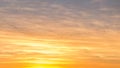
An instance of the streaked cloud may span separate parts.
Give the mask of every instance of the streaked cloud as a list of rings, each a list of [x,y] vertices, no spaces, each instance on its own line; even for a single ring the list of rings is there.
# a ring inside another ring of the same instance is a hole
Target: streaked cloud
[[[0,58],[2,58],[1,62],[4,59],[6,59],[5,63],[6,62],[36,62],[43,63],[41,62],[45,61],[46,64],[48,60],[53,61],[53,60],[59,63],[70,62],[68,63],[75,61],[73,62],[78,62],[84,59],[91,60],[97,60],[102,62],[103,60],[104,62],[111,61],[115,60],[113,61],[115,62],[120,60],[119,57],[120,57],[119,52],[119,39],[116,39],[108,37],[109,38],[110,38],[109,40],[104,38],[100,39],[99,37],[98,39],[88,38],[80,40],[68,40],[66,39],[62,40],[44,39],[40,39],[36,37],[27,36],[20,34],[4,32],[1,32],[1,36],[0,42],[1,40],[1,45],[3,45],[0,49],[1,49],[1,53]],[[39,60],[44,60],[42,61],[40,62]],[[12,58],[10,57],[14,57],[14,59]],[[10,36],[7,36],[8,35]]]

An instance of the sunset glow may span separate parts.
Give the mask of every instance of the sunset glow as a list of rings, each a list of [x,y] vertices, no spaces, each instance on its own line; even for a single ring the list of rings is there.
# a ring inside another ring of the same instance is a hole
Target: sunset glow
[[[30,67],[26,67],[29,68],[63,68],[58,66],[52,65],[54,66],[50,65],[33,65]]]
[[[120,68],[120,14],[120,0],[0,0],[0,68]]]

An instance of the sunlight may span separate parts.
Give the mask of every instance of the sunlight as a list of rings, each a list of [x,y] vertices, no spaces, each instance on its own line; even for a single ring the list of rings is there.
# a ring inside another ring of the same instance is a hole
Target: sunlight
[[[19,45],[32,46],[40,46],[44,47],[42,46],[46,47],[50,47],[50,45],[43,43],[45,44],[43,44],[39,42],[40,43],[29,40],[27,41],[25,40],[12,40],[11,43],[18,45]]]
[[[40,64],[57,64],[57,62],[48,60],[31,60],[33,61],[28,61],[29,63]]]
[[[35,65],[31,66],[26,68],[61,68],[61,67],[54,65]]]

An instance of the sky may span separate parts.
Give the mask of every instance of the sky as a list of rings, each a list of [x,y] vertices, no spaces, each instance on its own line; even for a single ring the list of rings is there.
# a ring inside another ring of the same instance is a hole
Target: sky
[[[75,68],[76,66],[79,68],[120,68],[120,14],[120,0],[0,0],[0,67],[9,68],[7,67],[14,68],[67,68]]]

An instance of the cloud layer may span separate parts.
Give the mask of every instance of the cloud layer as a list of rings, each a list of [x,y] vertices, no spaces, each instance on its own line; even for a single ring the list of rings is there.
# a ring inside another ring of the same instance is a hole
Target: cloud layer
[[[87,60],[92,61],[110,63],[120,63],[120,42],[119,44],[120,38],[120,25],[119,21],[120,17],[120,11],[119,7],[120,5],[118,0],[87,0],[65,0],[67,1],[61,0],[11,0],[0,0],[0,47],[1,45],[0,52],[0,61],[9,62],[26,62],[47,63],[52,63],[52,64],[56,63],[60,64],[71,63],[76,63]]]

